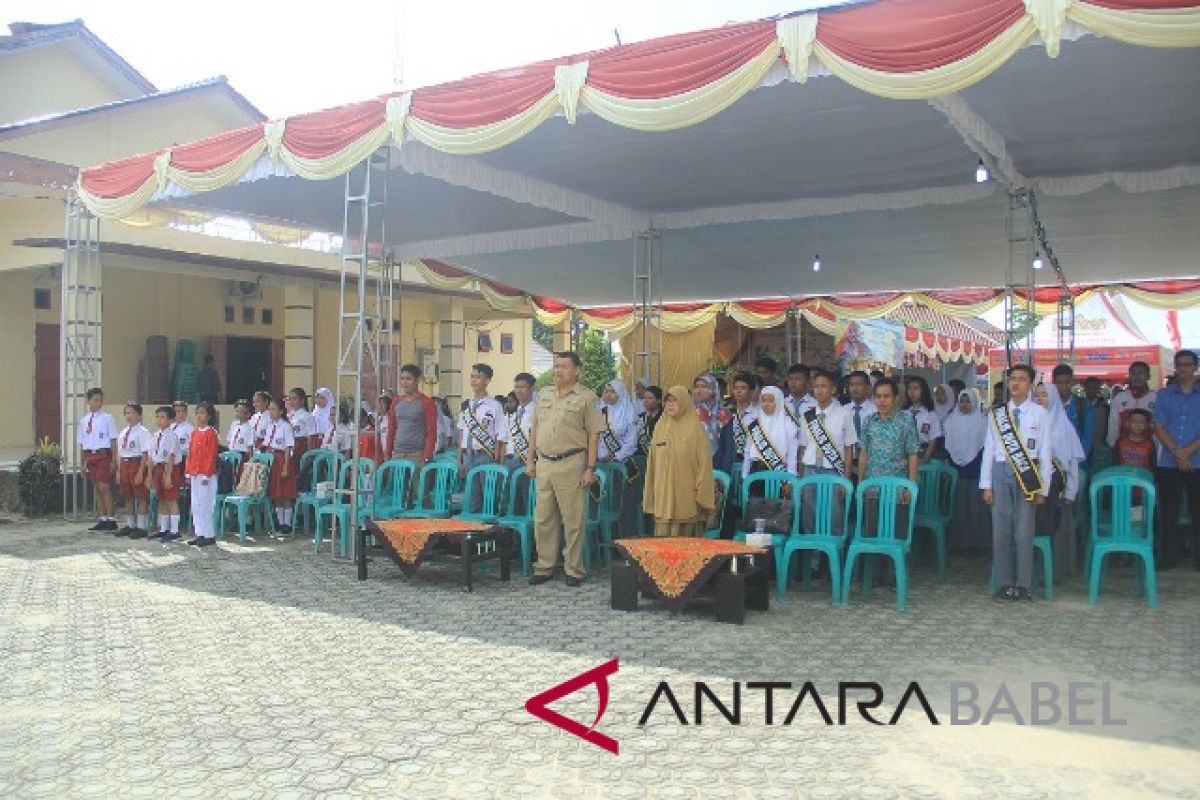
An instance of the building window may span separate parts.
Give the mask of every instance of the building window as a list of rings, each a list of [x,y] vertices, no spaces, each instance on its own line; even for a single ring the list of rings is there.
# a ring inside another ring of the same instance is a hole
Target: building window
[[[492,342],[490,333],[486,332],[479,332],[477,339],[477,350],[481,353],[487,353],[492,351]]]
[[[512,354],[514,350],[514,341],[513,334],[509,333],[501,333],[501,354]]]
[[[34,288],[34,308],[37,310],[51,310],[51,294],[50,289],[42,289]]]
[[[232,305],[226,305],[224,308],[224,323],[231,324],[235,323],[236,319],[235,307]]]
[[[261,311],[261,323],[268,326],[273,324],[273,309],[263,308]]]
[[[255,320],[255,309],[251,306],[244,306],[242,309],[242,323],[249,325],[253,324]]]

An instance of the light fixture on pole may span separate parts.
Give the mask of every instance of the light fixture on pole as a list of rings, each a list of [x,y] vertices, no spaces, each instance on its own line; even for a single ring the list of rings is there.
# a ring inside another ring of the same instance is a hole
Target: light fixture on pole
[[[821,269],[821,260],[819,254],[816,254],[812,263],[812,270],[815,272],[819,272]]]
[[[1041,270],[1044,266],[1040,251],[1036,251],[1032,263],[1032,268],[1035,270]]]
[[[975,172],[975,179],[977,183],[983,183],[988,181],[990,176],[989,171],[982,158],[978,162]]]

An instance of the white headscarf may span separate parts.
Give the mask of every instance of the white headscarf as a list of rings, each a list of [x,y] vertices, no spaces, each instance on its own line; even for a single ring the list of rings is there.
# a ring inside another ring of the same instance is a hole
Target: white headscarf
[[[1050,387],[1046,387],[1049,399],[1047,410],[1049,418],[1049,439],[1051,447],[1051,456],[1066,465],[1069,461],[1081,462],[1085,460],[1086,456],[1079,439],[1077,431],[1067,416],[1063,405],[1056,390]]]
[[[775,386],[766,386],[761,391],[757,417],[759,424],[766,433],[781,456],[787,457],[790,450],[794,452],[799,430],[784,409],[785,400],[782,390]],[[775,401],[775,413],[767,414],[761,405],[761,397],[771,395]]]
[[[597,405],[600,410],[607,410],[609,423],[614,431],[621,431],[630,426],[636,425],[637,413],[633,402],[622,380],[618,378],[610,381],[606,384],[606,388],[612,388],[617,396],[617,402],[613,404],[608,404],[601,398]]]
[[[935,394],[934,399],[934,410],[940,420],[944,423],[949,415],[951,415],[956,409],[956,399],[954,395],[953,390],[948,384],[940,384],[934,389],[941,389],[947,399],[945,403],[937,403]]]
[[[327,433],[335,427],[336,421],[336,412],[334,396],[330,389],[322,387],[317,390],[316,395],[325,398],[327,404],[323,409],[316,406],[315,402],[312,410],[318,433],[324,437]]]
[[[979,413],[979,399],[973,392],[964,389],[957,398],[960,402],[965,396],[973,406],[969,412],[963,413],[956,403],[943,425],[945,447],[953,462],[960,466],[965,466],[974,460],[983,448],[989,420],[986,415]]]

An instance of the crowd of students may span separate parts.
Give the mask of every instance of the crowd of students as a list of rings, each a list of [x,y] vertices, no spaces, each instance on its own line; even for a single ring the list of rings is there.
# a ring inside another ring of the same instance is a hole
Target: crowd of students
[[[1096,470],[1112,462],[1158,470],[1165,524],[1162,566],[1170,568],[1182,554],[1183,532],[1175,525],[1184,492],[1200,507],[1200,416],[1192,404],[1196,355],[1180,351],[1166,409],[1155,405],[1160,394],[1149,387],[1149,368],[1139,361],[1129,368],[1129,387],[1107,403],[1090,380],[1078,396],[1071,366],[1059,365],[1045,383],[1028,365],[1013,366],[986,408],[975,389],[953,380],[932,389],[924,378],[909,375],[904,381],[858,371],[843,376],[792,364],[779,386],[776,364],[769,358],[732,377],[729,395],[714,374],[698,375],[690,388],[636,385],[631,393],[618,378],[601,387],[597,407],[604,421],[597,442],[598,461],[624,463],[627,480],[612,488],[624,533],[651,525],[658,532],[698,534],[714,511],[711,469],[744,478],[763,470],[782,470],[799,476],[835,474],[852,479],[891,476],[917,481],[920,465],[941,459],[959,474],[950,541],[959,548],[991,550],[1004,598],[1029,597],[1033,532],[1055,534],[1057,577],[1070,576],[1076,563],[1073,506],[1078,497],[1081,469]],[[335,410],[333,393],[322,387],[310,398],[302,387],[275,398],[264,390],[237,402],[223,442],[218,440],[214,406],[200,402],[191,422],[185,402],[154,409],[154,434],[142,423],[143,406],[128,402],[122,431],[103,409],[103,391],[92,388],[77,436],[88,474],[95,484],[99,520],[92,529],[134,538],[178,539],[180,490],[189,496],[195,535],[187,544],[203,547],[215,541],[211,523],[218,450],[226,447],[248,459],[255,451],[274,453],[267,489],[281,533],[290,533],[302,455],[318,446],[349,455],[358,436],[364,453],[378,461],[400,457],[421,466],[440,452],[455,452],[461,475],[477,464],[500,463],[514,471],[527,462],[535,397],[533,375],[518,374],[509,395],[489,394],[493,371],[487,364],[474,364],[457,422],[444,401],[418,391],[422,372],[412,364],[401,367],[397,389],[356,410],[347,401]],[[126,505],[125,526],[117,527],[112,484]],[[158,520],[147,519],[147,498],[152,487],[158,497]],[[805,504],[805,529],[812,530],[812,504]],[[707,458],[695,458],[701,444]]]

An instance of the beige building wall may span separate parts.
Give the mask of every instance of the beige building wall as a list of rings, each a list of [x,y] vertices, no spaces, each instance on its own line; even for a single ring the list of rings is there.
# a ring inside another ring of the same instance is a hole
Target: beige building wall
[[[39,47],[6,55],[4,62],[4,79],[0,86],[0,123],[13,123],[41,116],[109,103],[127,97],[117,89],[105,82],[95,70],[88,69],[65,45]],[[51,85],[55,90],[46,91]]]

